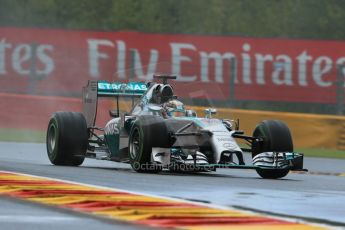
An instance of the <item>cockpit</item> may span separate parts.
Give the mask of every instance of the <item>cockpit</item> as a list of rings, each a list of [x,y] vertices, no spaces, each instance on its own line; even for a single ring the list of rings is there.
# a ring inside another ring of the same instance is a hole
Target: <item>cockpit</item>
[[[133,109],[131,113],[135,115],[144,114],[160,115],[166,118],[171,117],[184,117],[188,116],[195,117],[196,113],[193,111],[186,110],[183,103],[181,101],[177,100],[177,96],[174,95],[173,87],[167,83],[167,79],[177,79],[173,76],[155,76],[155,78],[163,79],[163,83],[153,83],[155,82],[148,83],[148,89],[141,99],[141,100]]]

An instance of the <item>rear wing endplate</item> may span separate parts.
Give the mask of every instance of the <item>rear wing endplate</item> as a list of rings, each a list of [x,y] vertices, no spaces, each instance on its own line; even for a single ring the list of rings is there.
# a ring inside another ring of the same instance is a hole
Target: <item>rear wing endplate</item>
[[[119,111],[118,100],[119,97],[140,97],[147,92],[147,84],[140,82],[135,82],[123,83],[117,82],[109,83],[111,82],[93,80],[89,80],[87,85],[83,88],[82,92],[83,108],[83,113],[85,117],[87,124],[87,128],[94,127],[97,113],[98,97],[113,97],[117,98],[117,108]]]

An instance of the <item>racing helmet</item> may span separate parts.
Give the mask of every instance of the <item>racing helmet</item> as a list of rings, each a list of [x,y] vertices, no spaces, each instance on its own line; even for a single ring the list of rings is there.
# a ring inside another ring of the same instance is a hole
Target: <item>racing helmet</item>
[[[167,115],[167,116],[172,117],[177,117],[186,116],[186,111],[184,107],[184,105],[181,101],[174,99],[172,99],[165,103],[164,103],[163,107]]]

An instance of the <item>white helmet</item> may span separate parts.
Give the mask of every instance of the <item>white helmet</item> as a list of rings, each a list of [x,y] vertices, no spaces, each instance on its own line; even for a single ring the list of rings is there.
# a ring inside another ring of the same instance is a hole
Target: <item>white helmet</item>
[[[163,104],[163,108],[165,111],[167,115],[167,116],[171,117],[175,117],[186,116],[186,111],[184,107],[184,105],[181,101],[174,99],[173,99]]]

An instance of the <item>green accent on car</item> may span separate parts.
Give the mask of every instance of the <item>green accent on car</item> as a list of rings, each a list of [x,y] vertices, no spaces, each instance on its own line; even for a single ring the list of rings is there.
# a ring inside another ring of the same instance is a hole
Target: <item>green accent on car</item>
[[[118,134],[105,134],[104,137],[110,152],[110,156],[113,157],[117,155],[119,151],[120,135]]]
[[[145,83],[139,82],[133,82],[125,83],[115,82],[111,83],[104,81],[99,81],[98,84],[98,95],[101,96],[140,96],[144,94],[147,90],[147,87]]]
[[[199,164],[201,165],[195,165],[198,167],[203,168],[201,167],[208,168],[231,168],[248,169],[256,169],[260,168],[260,167],[252,165],[246,165],[230,164],[201,164],[203,165]]]
[[[194,122],[199,126],[203,128],[205,127],[205,124],[200,121],[200,118],[194,117],[174,117],[174,119],[189,120]]]

